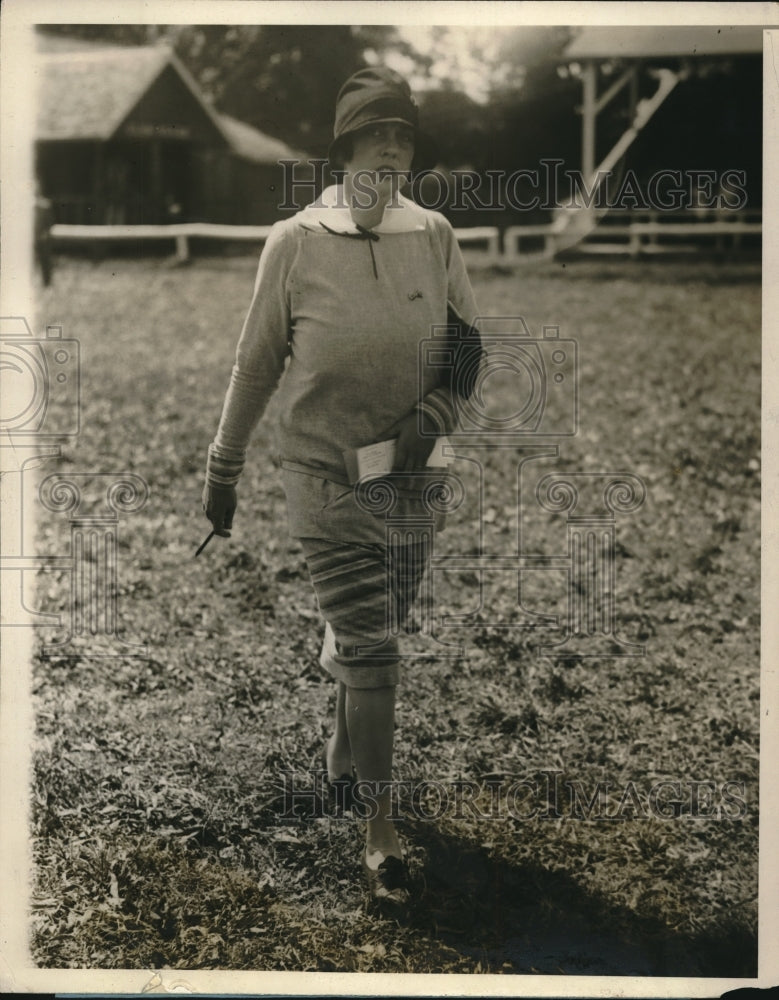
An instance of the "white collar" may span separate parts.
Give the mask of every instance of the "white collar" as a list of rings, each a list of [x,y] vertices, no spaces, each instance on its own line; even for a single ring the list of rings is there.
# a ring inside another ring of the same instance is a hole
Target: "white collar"
[[[322,223],[330,229],[340,233],[357,233],[358,231],[349,211],[342,185],[332,185],[324,189],[318,199],[297,214],[296,220],[302,224],[319,227]],[[396,204],[386,208],[381,222],[371,230],[379,235],[423,230],[428,226],[425,210],[398,192]]]

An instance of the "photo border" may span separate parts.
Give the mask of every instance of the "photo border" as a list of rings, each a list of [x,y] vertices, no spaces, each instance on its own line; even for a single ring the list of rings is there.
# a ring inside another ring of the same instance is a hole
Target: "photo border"
[[[766,277],[779,274],[777,143],[779,139],[779,28],[764,33],[763,397],[762,602],[759,919],[759,972],[755,980],[573,976],[531,976],[193,971],[37,969],[26,956],[28,879],[31,868],[26,820],[33,720],[28,674],[33,632],[16,628],[12,637],[3,636],[0,696],[0,883],[4,890],[0,918],[0,988],[5,992],[133,993],[162,992],[299,995],[385,995],[706,997],[747,986],[766,987],[779,984],[779,954],[772,946],[778,939],[779,868],[776,842],[779,793],[770,762],[779,760],[779,731],[775,723],[778,681],[779,617],[774,613],[779,597],[779,451],[776,444],[779,419],[779,345],[776,334],[779,288]],[[460,25],[471,23],[534,24],[779,24],[779,10],[769,3],[430,3],[302,3],[194,0],[158,0],[150,4],[117,2],[108,7],[98,0],[5,0],[2,12],[2,84],[0,94],[2,201],[2,271],[0,275],[0,316],[34,316],[32,273],[32,220],[15,206],[32,204],[31,131],[33,117],[32,24],[114,21],[133,23],[285,23],[306,21],[311,24],[376,23]]]

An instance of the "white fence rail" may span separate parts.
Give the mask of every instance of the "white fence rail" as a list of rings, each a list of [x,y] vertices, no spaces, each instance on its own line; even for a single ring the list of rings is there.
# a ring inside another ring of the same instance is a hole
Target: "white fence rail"
[[[231,241],[265,242],[272,226],[245,226],[204,223],[178,223],[166,225],[77,225],[55,224],[50,231],[51,238],[60,242],[115,242],[169,240],[175,241],[176,257],[183,261],[189,259],[189,239],[194,238],[204,238]]]
[[[171,241],[175,244],[176,258],[183,262],[190,258],[190,239],[199,238],[238,242],[264,243],[271,230],[271,226],[247,226],[204,223],[178,223],[166,225],[78,225],[56,224],[50,230],[51,239],[59,243],[105,243],[139,241]],[[724,238],[731,238],[734,246],[738,246],[743,236],[759,236],[762,231],[762,223],[735,219],[728,221],[694,221],[688,222],[642,221],[625,224],[600,226],[591,235],[609,240],[620,238],[620,243],[582,243],[580,248],[604,252],[625,253],[635,257],[645,252],[656,253],[675,249],[674,243],[662,245],[658,239],[665,237],[716,237],[720,246]],[[502,258],[510,262],[539,256],[551,259],[558,250],[557,241],[563,230],[559,221],[544,225],[510,226],[503,232],[503,254],[499,227],[480,227],[456,228],[454,232],[459,244],[464,246],[483,245],[490,258]],[[525,239],[542,242],[542,249],[529,252],[521,248]]]
[[[454,233],[460,245],[467,245],[477,243],[485,243],[488,254],[496,258],[500,256],[500,230],[496,227],[471,227],[467,228],[455,228]]]
[[[166,240],[175,241],[177,258],[187,260],[189,256],[189,239],[202,238],[231,241],[265,242],[270,232],[271,226],[245,226],[202,223],[180,223],[164,225],[77,225],[55,224],[51,229],[51,237],[59,242],[108,242]],[[484,244],[488,253],[496,257],[500,256],[500,235],[498,227],[455,228],[456,239],[463,245]]]
[[[734,247],[738,247],[744,236],[760,237],[763,223],[734,219],[690,221],[682,223],[669,221],[640,221],[623,224],[607,224],[598,226],[575,246],[585,252],[622,253],[637,257],[644,253],[672,252],[682,248],[676,242],[664,243],[660,241],[666,237],[715,238],[720,248],[728,238]],[[512,262],[527,256],[528,251],[522,249],[522,241],[528,239],[543,243],[541,250],[532,251],[537,255],[552,259],[561,248],[557,241],[564,237],[565,230],[559,221],[545,225],[507,227],[503,234],[505,258]]]
[[[629,245],[628,252],[634,257],[643,252],[657,252],[666,249],[656,241],[658,237],[671,236],[681,236],[697,238],[701,235],[720,239],[724,237],[731,238],[733,246],[738,247],[743,236],[760,236],[762,232],[762,222],[732,221],[708,221],[688,223],[658,222],[641,222],[633,223],[628,226]]]

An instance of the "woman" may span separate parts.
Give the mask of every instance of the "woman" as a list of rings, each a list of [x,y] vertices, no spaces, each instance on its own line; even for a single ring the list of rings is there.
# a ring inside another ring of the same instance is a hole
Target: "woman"
[[[320,663],[338,682],[334,730],[325,752],[329,780],[355,772],[361,783],[375,782],[374,806],[367,820],[362,866],[373,899],[400,908],[410,898],[401,847],[390,814],[390,793],[380,787],[391,779],[396,685],[400,652],[388,626],[403,619],[418,586],[428,546],[411,531],[403,559],[388,557],[383,516],[370,512],[348,480],[345,453],[381,440],[397,440],[391,481],[398,498],[393,517],[420,513],[425,467],[436,438],[454,428],[454,405],[440,369],[419,369],[420,342],[447,321],[447,302],[471,325],[477,309],[453,230],[443,216],[421,208],[398,193],[398,178],[433,165],[431,141],[418,129],[418,111],[406,81],[388,68],[369,68],[354,74],[339,91],[330,161],[343,165],[343,183],[326,189],[316,203],[274,226],[261,256],[252,302],[242,331],[218,432],[209,452],[204,507],[216,534],[229,536],[236,504],[236,488],[250,435],[280,380],[280,436],[282,477],[287,500],[290,534],[301,542],[326,627]]]

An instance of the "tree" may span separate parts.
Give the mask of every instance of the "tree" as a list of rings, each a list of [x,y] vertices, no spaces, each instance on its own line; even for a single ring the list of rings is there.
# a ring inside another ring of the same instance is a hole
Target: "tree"
[[[93,24],[45,26],[46,34],[84,41],[123,45],[169,44],[196,80],[205,96],[220,110],[315,156],[325,156],[332,132],[333,111],[340,86],[351,73],[388,55],[403,59],[419,76],[429,74],[430,60],[418,53],[410,42],[402,38],[394,26],[304,25],[196,25],[186,26]]]
[[[459,89],[436,89],[427,91],[420,95],[420,120],[422,125],[436,140],[440,161],[452,167],[466,166],[478,169],[486,164],[486,148],[490,141],[488,117],[485,113],[485,108]]]
[[[196,27],[185,29],[176,38],[176,51],[220,110],[314,155],[324,155],[330,138],[336,94],[345,77],[365,64],[362,42],[350,26],[303,26],[269,25],[260,27]]]

